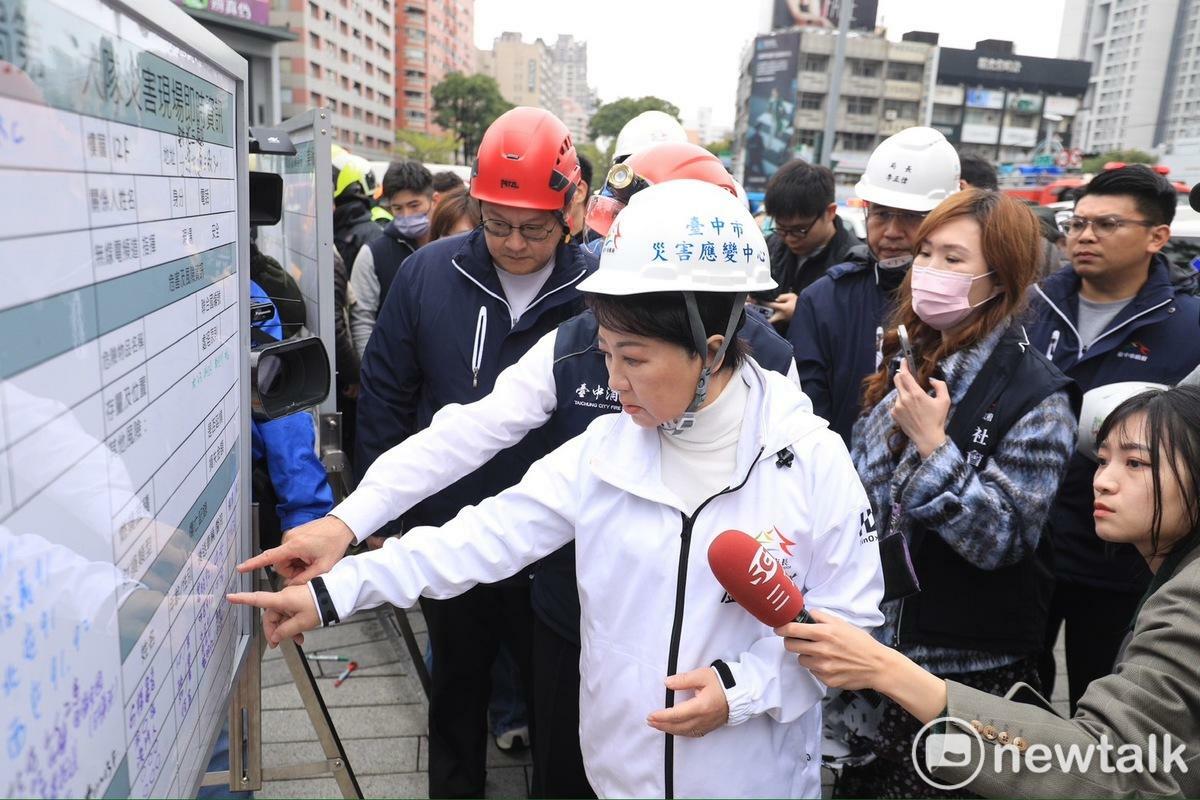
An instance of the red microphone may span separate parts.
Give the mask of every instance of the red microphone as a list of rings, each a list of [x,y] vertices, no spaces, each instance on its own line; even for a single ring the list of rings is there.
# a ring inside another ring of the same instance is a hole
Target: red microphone
[[[802,592],[784,572],[779,562],[766,551],[759,542],[742,531],[728,530],[715,537],[708,550],[708,560],[715,577],[733,599],[765,625],[774,628],[793,622],[811,624],[816,622],[804,608],[804,598]]]

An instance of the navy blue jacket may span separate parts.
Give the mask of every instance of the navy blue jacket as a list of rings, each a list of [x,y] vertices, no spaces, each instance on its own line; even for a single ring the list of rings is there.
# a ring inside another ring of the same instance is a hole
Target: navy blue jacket
[[[864,244],[852,249],[848,261],[831,267],[826,274],[801,292],[787,337],[793,346],[802,389],[812,402],[815,415],[825,418],[849,446],[853,423],[860,417],[863,380],[879,368],[884,321],[891,311],[895,293],[907,271],[900,269],[880,269]]]
[[[516,362],[537,340],[583,309],[577,284],[595,269],[596,261],[576,245],[559,245],[555,255],[555,267],[536,298],[514,327],[505,296],[480,230],[430,243],[408,258],[385,299],[363,357],[357,421],[356,471],[360,477],[381,453],[428,426],[435,412],[449,403],[470,403],[489,394],[500,371]],[[443,524],[465,508],[516,484],[533,462],[551,450],[544,432],[535,431],[470,475],[414,506],[403,516],[405,527]],[[399,532],[394,523],[382,532]]]
[[[620,413],[621,407],[614,392],[608,389],[608,370],[597,343],[598,323],[589,309],[560,326],[556,334],[553,369],[557,399],[554,413],[543,428],[551,447],[556,447],[583,433],[591,422],[603,414]],[[580,607],[575,572],[575,550],[573,544],[568,544],[540,561],[536,567],[531,597],[534,610],[545,623],[561,636],[579,646]],[[755,307],[747,307],[746,320],[737,335],[749,346],[750,353],[762,368],[787,375],[793,360],[792,347],[772,327]]]
[[[1085,392],[1097,387],[1124,381],[1154,382],[1174,385],[1200,363],[1200,299],[1188,294],[1187,287],[1172,285],[1168,262],[1160,254],[1152,261],[1148,279],[1134,299],[1119,313],[1102,336],[1088,348],[1082,347],[1077,330],[1080,278],[1070,266],[1048,276],[1040,288],[1035,286],[1028,328],[1030,340]],[[1108,546],[1097,537],[1094,530],[1092,481],[1096,463],[1077,453],[1072,458],[1048,522],[1055,549],[1055,571],[1060,581],[1128,592],[1143,591],[1150,576],[1143,560],[1131,545]]]

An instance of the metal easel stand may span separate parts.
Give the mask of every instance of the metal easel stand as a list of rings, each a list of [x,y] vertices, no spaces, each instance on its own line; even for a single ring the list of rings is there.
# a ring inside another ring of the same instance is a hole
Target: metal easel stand
[[[342,448],[341,433],[341,413],[327,413],[320,416],[319,431],[320,455],[336,502],[341,502],[352,490],[352,479],[347,458]],[[385,609],[378,609],[377,617],[384,628],[399,633],[409,654],[428,701],[431,689],[430,676],[425,664],[424,657],[404,609],[391,607],[394,613],[390,616],[394,626],[388,624],[388,615]]]
[[[267,647],[260,628],[256,628],[250,646],[255,650],[247,659],[231,693],[229,713],[230,770],[206,773],[202,781],[202,786],[228,784],[233,791],[260,791],[264,781],[330,776],[336,781],[344,798],[363,798],[363,794],[308,663],[300,647],[290,640],[281,643],[282,654],[325,756],[325,760],[278,767],[264,767],[262,761],[261,658]],[[255,578],[256,588],[267,590],[272,588],[265,577],[260,575]],[[257,541],[258,517],[256,504],[251,512]]]

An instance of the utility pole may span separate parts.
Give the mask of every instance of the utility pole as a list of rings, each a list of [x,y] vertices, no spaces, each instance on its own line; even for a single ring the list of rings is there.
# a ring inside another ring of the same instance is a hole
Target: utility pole
[[[839,24],[829,89],[827,97],[826,121],[821,143],[820,164],[830,168],[835,134],[838,109],[840,104],[841,80],[844,69],[846,45],[854,6],[854,0],[839,0]]]

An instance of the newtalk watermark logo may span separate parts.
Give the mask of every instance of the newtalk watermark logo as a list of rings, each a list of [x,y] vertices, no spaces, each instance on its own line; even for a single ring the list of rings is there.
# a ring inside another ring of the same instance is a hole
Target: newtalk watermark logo
[[[1188,773],[1184,755],[1186,746],[1168,734],[1161,736],[1151,733],[1144,745],[1132,743],[1114,744],[1103,734],[1097,743],[1085,745],[1056,743],[1052,745],[1037,743],[1030,744],[1024,752],[1011,743],[991,748],[993,772],[1014,774],[1026,771],[1036,774],[1057,773],[1081,774],[1098,771],[1102,774],[1164,774],[1172,772]],[[911,752],[912,761],[920,777],[933,788],[949,791],[960,789],[973,781],[984,768],[988,750],[980,733],[964,720],[952,717],[940,717],[924,725],[914,739]],[[956,783],[949,783],[935,779],[928,771],[942,767],[968,767],[975,749],[986,754],[979,759],[969,777]],[[973,747],[972,736],[979,747]]]

